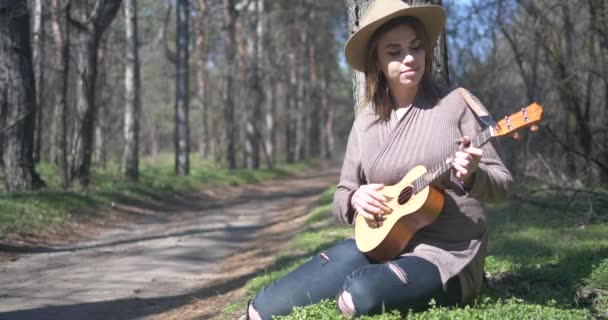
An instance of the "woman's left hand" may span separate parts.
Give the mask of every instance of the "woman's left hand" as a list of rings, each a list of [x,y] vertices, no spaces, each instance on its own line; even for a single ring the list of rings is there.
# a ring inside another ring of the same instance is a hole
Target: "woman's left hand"
[[[468,136],[465,136],[460,139],[461,146],[470,146],[468,147],[466,147],[460,151],[456,152],[453,162],[454,172],[457,178],[461,180],[465,185],[471,185],[473,182],[473,175],[477,169],[483,152],[482,149],[470,147],[471,140]]]

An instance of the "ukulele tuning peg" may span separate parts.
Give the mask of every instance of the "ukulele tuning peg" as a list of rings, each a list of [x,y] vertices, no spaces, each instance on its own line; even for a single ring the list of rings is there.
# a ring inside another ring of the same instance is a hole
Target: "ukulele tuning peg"
[[[521,139],[521,135],[519,133],[515,133],[513,136],[514,141],[515,140],[519,140]]]
[[[533,132],[537,132],[539,131],[539,127],[536,125],[532,125],[534,126],[531,126],[530,130]]]

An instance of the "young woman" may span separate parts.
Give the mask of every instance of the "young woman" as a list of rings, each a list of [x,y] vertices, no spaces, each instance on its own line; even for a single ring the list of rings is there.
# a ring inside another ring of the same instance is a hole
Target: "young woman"
[[[432,49],[445,24],[445,13],[440,6],[410,6],[399,0],[377,0],[369,6],[362,19],[361,28],[349,38],[345,48],[346,59],[353,68],[366,74],[366,94],[363,108],[358,114],[351,131],[339,182],[334,196],[333,213],[340,222],[353,225],[356,214],[360,215],[371,225],[380,225],[384,219],[382,212],[387,210],[385,197],[381,193],[382,187],[397,184],[414,166],[423,165],[427,168],[449,157],[458,146],[467,146],[469,141],[482,127],[458,91],[440,90],[432,80]],[[445,201],[441,214],[434,222],[415,233],[402,254],[388,262],[379,262],[361,253],[351,238],[319,254],[286,276],[262,290],[248,306],[248,316],[252,319],[270,319],[274,315],[288,314],[295,307],[335,298],[340,312],[346,316],[378,313],[395,309],[405,312],[426,309],[433,298],[441,306],[453,306],[469,303],[481,287],[487,240],[486,213],[482,202],[500,200],[506,196],[513,179],[490,143],[482,148],[464,147],[454,154],[453,169],[433,185],[444,191]]]

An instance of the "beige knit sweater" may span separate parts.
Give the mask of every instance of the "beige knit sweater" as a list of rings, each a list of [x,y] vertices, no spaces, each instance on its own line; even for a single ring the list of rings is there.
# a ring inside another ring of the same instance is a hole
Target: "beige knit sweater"
[[[462,136],[475,137],[482,128],[477,119],[456,89],[441,99],[437,105],[433,105],[418,97],[400,121],[393,110],[389,121],[381,121],[370,106],[357,115],[350,134],[339,182],[334,196],[333,213],[338,220],[349,225],[353,224],[355,211],[349,200],[360,185],[375,183],[394,185],[414,167],[421,164],[428,168],[441,162],[453,154]],[[443,176],[434,185],[445,190],[445,203],[441,215],[430,225],[418,231],[408,245],[403,255],[414,255],[430,261],[438,267],[444,286],[451,277],[459,275],[462,288],[462,303],[469,303],[478,292],[481,286],[487,243],[487,217],[483,202],[500,200],[506,197],[513,178],[500,159],[493,142],[482,147],[483,154],[471,188],[466,193],[456,178],[449,173]]]

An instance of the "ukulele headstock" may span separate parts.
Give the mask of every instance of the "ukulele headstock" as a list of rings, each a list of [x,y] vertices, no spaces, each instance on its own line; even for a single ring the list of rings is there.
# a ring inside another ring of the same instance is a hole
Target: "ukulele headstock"
[[[530,126],[532,131],[538,131],[538,126],[536,125],[542,118],[543,111],[542,106],[536,103],[532,103],[519,111],[505,117],[494,126],[494,136],[505,136],[522,128]],[[519,135],[516,133],[514,137],[517,139]]]

